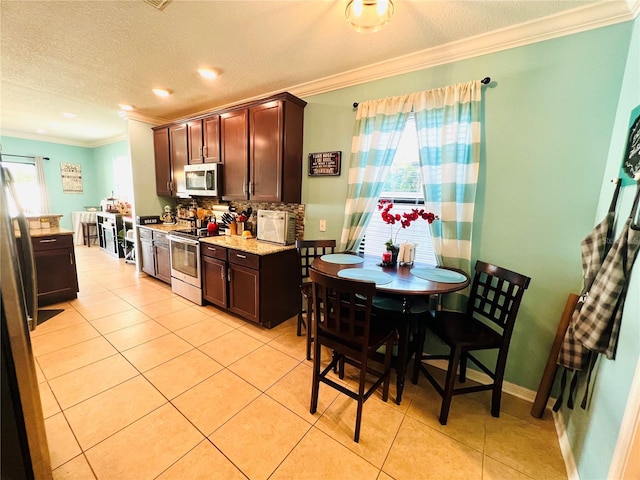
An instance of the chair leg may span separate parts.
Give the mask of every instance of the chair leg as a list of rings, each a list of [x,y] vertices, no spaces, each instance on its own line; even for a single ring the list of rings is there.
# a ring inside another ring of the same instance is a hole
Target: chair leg
[[[301,333],[302,325],[304,322],[302,314],[302,308],[300,308],[298,312],[297,329],[296,334],[297,336],[301,336]]]
[[[319,392],[320,377],[321,363],[321,349],[319,343],[316,342],[314,354],[313,369],[313,379],[311,396],[310,413],[312,414],[316,413],[317,409]]]
[[[503,354],[502,350],[499,354],[499,359],[496,366],[494,382],[492,393],[491,411],[492,417],[499,417],[500,413],[502,388],[505,368],[506,368],[506,353],[503,359]]]
[[[422,321],[419,326],[418,333],[418,339],[416,352],[415,352],[412,376],[411,380],[413,384],[417,384],[419,377],[421,361],[423,357],[424,346],[426,339],[426,327]]]
[[[390,378],[391,362],[394,341],[391,339],[386,343],[385,350],[384,377],[383,384],[383,391],[382,398],[384,402],[387,402],[388,398]]]
[[[366,357],[360,367],[359,383],[357,403],[356,421],[354,435],[354,442],[358,443],[359,441],[361,423],[364,400],[366,381],[367,367],[368,363]]]
[[[467,355],[466,353],[462,353],[460,358],[459,375],[459,379],[461,383],[464,383],[466,380]]]
[[[306,311],[307,309],[306,332],[306,342],[307,360],[311,360],[311,348],[313,340],[312,334],[313,328],[313,320],[312,303],[311,298],[307,298],[307,306]]]
[[[446,425],[454,390],[458,367],[462,352],[458,349],[452,349],[445,381],[441,408],[439,420],[442,425]]]

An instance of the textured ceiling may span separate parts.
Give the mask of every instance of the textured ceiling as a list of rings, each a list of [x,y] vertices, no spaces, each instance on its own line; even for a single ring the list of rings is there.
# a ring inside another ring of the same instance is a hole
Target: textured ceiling
[[[296,94],[295,87],[353,70],[566,11],[603,2],[555,0],[395,1],[395,14],[390,24],[376,34],[358,34],[346,25],[344,15],[346,0],[336,1],[202,1],[172,0],[161,12],[140,0],[101,1],[0,0],[1,106],[2,135],[34,136],[39,128],[47,131],[39,139],[66,140],[80,144],[94,145],[125,134],[126,122],[118,115],[118,103],[127,103],[136,107],[133,117],[163,123],[194,113],[288,89]],[[222,70],[222,76],[212,81],[205,81],[195,71],[203,65]],[[154,86],[170,89],[173,93],[168,99],[160,99],[150,91]],[[72,120],[63,118],[60,112],[72,112],[78,116]],[[626,7],[626,0],[615,0]]]

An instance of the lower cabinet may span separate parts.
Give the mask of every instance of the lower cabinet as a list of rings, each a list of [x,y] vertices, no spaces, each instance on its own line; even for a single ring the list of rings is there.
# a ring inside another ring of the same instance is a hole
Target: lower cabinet
[[[166,233],[156,231],[142,227],[138,228],[139,233],[141,270],[149,275],[159,279],[167,283],[171,283],[171,275],[169,245]]]
[[[32,237],[32,243],[34,252],[37,281],[37,294],[39,306],[47,305],[76,298],[78,290],[78,285],[75,254],[72,235],[54,235],[45,237]]]
[[[267,255],[257,255],[238,250],[202,243],[203,296],[206,300],[243,318],[268,328],[272,328],[297,314],[299,290],[299,262],[296,249],[292,249]]]
[[[227,249],[223,247],[201,244],[201,262],[203,289],[203,298],[207,301],[213,304],[226,309],[228,305],[227,300]]]

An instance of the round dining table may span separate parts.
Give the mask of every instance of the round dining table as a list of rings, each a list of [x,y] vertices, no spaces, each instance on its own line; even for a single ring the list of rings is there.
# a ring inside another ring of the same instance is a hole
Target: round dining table
[[[469,286],[469,276],[461,270],[416,263],[409,265],[384,265],[378,257],[348,253],[333,253],[316,258],[311,264],[311,268],[328,275],[362,281],[375,282],[377,293],[385,299],[390,299],[392,304],[396,304],[396,311],[402,315],[393,316],[398,320],[398,352],[394,364],[397,376],[396,385],[396,403],[401,404],[407,363],[416,348],[423,347],[416,344],[414,349],[410,349],[411,323],[412,318],[422,318],[412,312],[412,305],[428,303],[432,297],[462,290]],[[421,312],[429,316],[430,312]]]

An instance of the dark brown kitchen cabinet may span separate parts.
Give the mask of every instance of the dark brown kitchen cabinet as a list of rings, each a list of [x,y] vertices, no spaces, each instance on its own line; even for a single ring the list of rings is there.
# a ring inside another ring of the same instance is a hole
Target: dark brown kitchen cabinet
[[[223,247],[207,244],[202,244],[201,247],[203,294],[204,299],[214,304],[223,308],[227,308],[227,249]]]
[[[271,328],[296,315],[298,310],[299,285],[298,278],[299,263],[297,251],[293,249],[266,255],[258,255],[234,249],[229,249],[202,241],[203,297],[208,301],[254,323],[258,323],[267,328]]]
[[[230,250],[228,255],[229,261],[229,310],[255,323],[260,323],[260,300],[261,296],[260,271],[260,256],[234,250]]]
[[[170,258],[169,248],[167,236],[164,232],[155,231],[147,228],[138,227],[140,244],[139,249],[140,253],[141,269],[143,272],[167,283],[171,283]]]
[[[186,183],[184,173],[184,166],[188,164],[189,157],[188,148],[188,137],[187,124],[174,125],[169,127],[169,137],[170,155],[172,174],[172,195],[177,197],[186,196]]]
[[[249,200],[269,202],[299,203],[301,198],[303,118],[305,102],[285,92],[270,98],[221,115],[221,154],[224,165],[223,184],[223,199],[228,200]]]
[[[188,137],[189,164],[210,163],[215,163],[220,162],[220,117],[216,114],[200,119],[187,121]]]
[[[169,144],[169,128],[165,127],[154,130],[154,144],[156,187],[156,195],[167,196],[172,196],[172,175]]]
[[[221,147],[221,156],[223,164],[223,200],[243,200],[247,198],[248,168],[248,109],[242,109],[223,113],[220,117]]]
[[[37,281],[38,301],[39,306],[47,305],[77,298],[78,286],[75,254],[72,235],[53,235],[44,237],[32,237],[32,243],[34,252]]]

